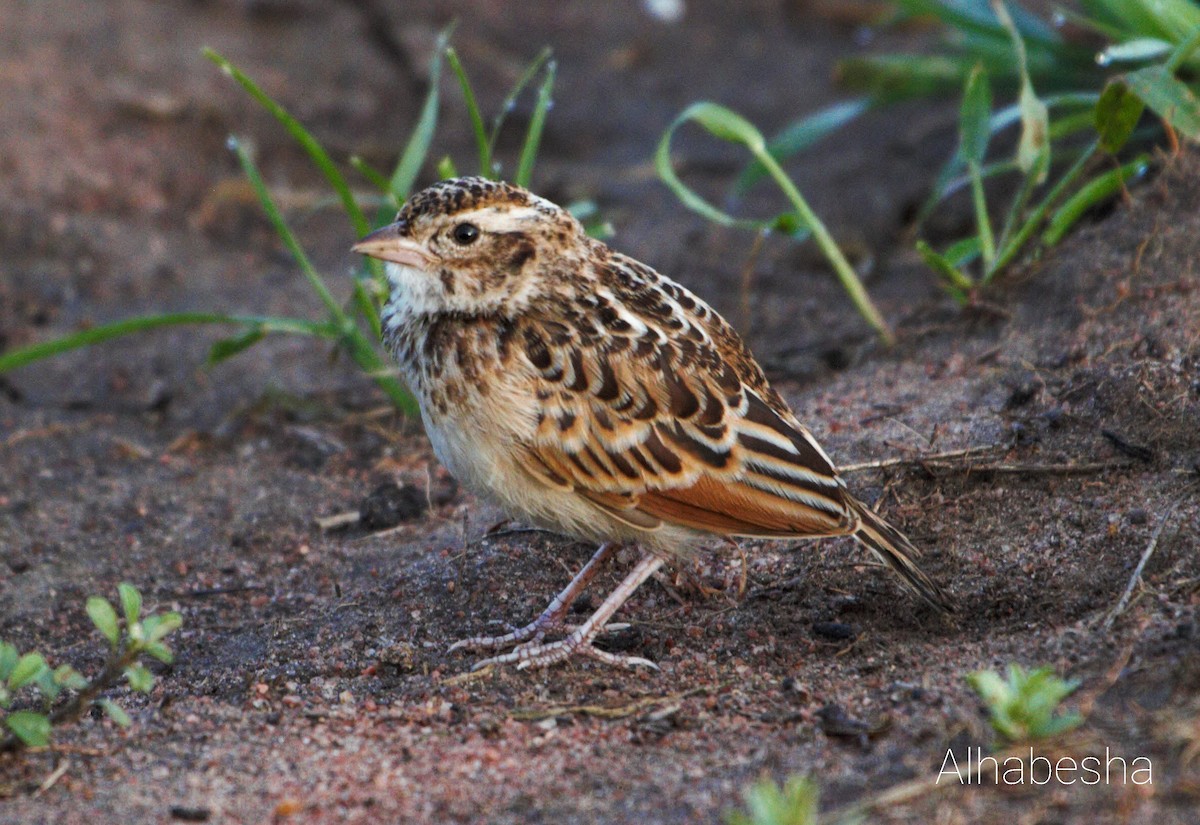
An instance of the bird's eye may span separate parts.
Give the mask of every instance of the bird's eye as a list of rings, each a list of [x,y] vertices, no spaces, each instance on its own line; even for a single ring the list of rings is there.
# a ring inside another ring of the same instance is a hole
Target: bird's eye
[[[460,245],[468,245],[476,241],[480,234],[479,228],[473,224],[469,223],[459,223],[452,231],[453,240]]]

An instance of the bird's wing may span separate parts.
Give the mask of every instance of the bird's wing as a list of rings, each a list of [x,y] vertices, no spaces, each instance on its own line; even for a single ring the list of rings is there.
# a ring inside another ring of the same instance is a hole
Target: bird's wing
[[[826,535],[847,532],[855,522],[845,490],[828,458],[768,385],[736,335],[717,314],[686,292],[676,298],[656,284],[652,294],[639,302],[620,300],[602,288],[587,297],[572,318],[526,317],[517,339],[535,373],[539,403],[536,432],[524,446],[525,469],[545,484],[577,492],[616,517],[646,530],[666,522],[723,535],[760,536]],[[656,300],[664,305],[647,310],[645,302]]]

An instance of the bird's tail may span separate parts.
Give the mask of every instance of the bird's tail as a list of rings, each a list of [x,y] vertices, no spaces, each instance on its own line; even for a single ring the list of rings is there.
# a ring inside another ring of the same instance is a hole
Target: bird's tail
[[[931,605],[944,612],[951,613],[956,610],[953,602],[932,579],[917,566],[914,559],[920,556],[920,551],[899,531],[861,502],[853,499],[853,506],[860,520],[860,525],[853,535],[900,576],[904,579],[905,583]]]

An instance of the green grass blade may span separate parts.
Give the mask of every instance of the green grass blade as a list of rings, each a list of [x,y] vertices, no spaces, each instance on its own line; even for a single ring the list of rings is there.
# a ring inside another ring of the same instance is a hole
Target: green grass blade
[[[533,170],[545,125],[546,117],[552,101],[551,95],[556,77],[557,65],[555,61],[551,60],[546,63],[544,80],[539,89],[538,96],[522,148],[515,180],[518,186],[529,188]]]
[[[234,151],[263,209],[276,232],[296,261],[305,277],[335,321],[344,326],[347,322],[346,316],[306,254],[275,204],[265,184],[257,167],[246,148],[238,139],[231,137],[229,141],[230,148]]]
[[[258,85],[224,57],[211,48],[204,48],[203,54],[240,85],[281,124],[306,152],[337,194],[356,234],[361,236],[370,230],[370,223],[358,205],[346,181],[324,148],[299,122],[278,103],[264,92]]]
[[[332,338],[336,336],[338,330],[334,326],[297,319],[234,315],[219,313],[182,312],[134,317],[100,325],[55,339],[9,350],[0,354],[0,374],[42,359],[55,356],[76,349],[97,344],[136,333],[173,326],[197,324],[228,324],[261,327],[273,332],[288,332],[309,334]]]
[[[680,179],[674,169],[670,153],[671,142],[676,131],[687,122],[696,122],[717,136],[734,142],[745,143],[738,136],[742,135],[753,141],[757,130],[746,121],[744,125],[720,126],[719,120],[728,110],[709,102],[698,102],[688,107],[671,123],[659,142],[654,159],[655,168],[660,177],[687,209],[718,225],[758,231],[769,228],[775,228],[783,216],[770,220],[759,220],[738,218],[713,206]],[[720,129],[724,134],[719,134],[713,129]],[[761,144],[762,138],[758,135],[757,139]]]
[[[509,112],[513,110],[517,100],[525,88],[529,85],[542,69],[543,65],[548,62],[552,53],[549,47],[546,47],[532,60],[505,98],[499,111],[493,120],[491,132],[489,138],[489,155],[493,157],[500,132]]]
[[[1050,208],[1055,205],[1083,172],[1087,164],[1100,148],[1098,137],[1083,151],[1070,168],[1066,171],[1016,232],[1006,245],[1001,247],[994,262],[988,267],[980,281],[980,285],[986,285],[998,272],[1003,270],[1021,251],[1029,239],[1041,224]]]
[[[968,164],[981,165],[985,157],[990,137],[989,123],[992,104],[992,96],[986,72],[982,65],[977,65],[972,71],[967,81],[960,109],[959,128],[961,154]]]
[[[1098,176],[1083,186],[1054,212],[1042,237],[1042,242],[1047,246],[1056,246],[1087,210],[1111,198],[1123,189],[1127,181],[1134,177],[1144,174],[1148,164],[1148,156],[1142,155],[1125,165]]]
[[[386,175],[371,165],[364,159],[356,155],[349,159],[351,166],[370,182],[379,191],[381,195],[389,200],[397,210],[401,204],[396,199],[390,188],[390,183]]]
[[[857,310],[889,346],[895,341],[890,329],[872,302],[853,269],[828,231],[791,180],[767,150],[766,142],[760,131],[750,122],[732,110],[711,102],[697,102],[685,109],[672,123],[661,139],[655,157],[655,164],[660,176],[687,207],[720,224],[760,229],[769,227],[795,231],[802,227],[810,231]],[[689,121],[696,122],[717,138],[745,146],[780,188],[794,209],[794,214],[786,214],[772,221],[741,221],[713,207],[684,185],[675,174],[670,159],[670,141],[678,127]]]
[[[389,188],[397,203],[403,203],[409,196],[429,152],[436,129],[440,100],[440,81],[444,56],[454,25],[450,24],[438,37],[429,70],[429,89],[418,120],[392,175]]]
[[[490,143],[472,86],[462,64],[453,48],[447,48],[446,59],[459,81],[479,153],[479,174],[484,177],[492,177],[494,173]]]
[[[944,286],[948,287],[950,292],[961,302],[965,301],[975,285],[971,278],[961,271],[948,257],[937,252],[924,240],[918,240],[916,244],[916,250],[925,262],[944,282]]]
[[[861,97],[840,102],[819,110],[792,123],[779,132],[767,145],[767,151],[777,160],[781,162],[809,148],[825,137],[861,116],[870,106],[869,98]],[[768,175],[764,166],[754,160],[743,172],[734,185],[734,193],[740,195],[745,193],[757,182]]]

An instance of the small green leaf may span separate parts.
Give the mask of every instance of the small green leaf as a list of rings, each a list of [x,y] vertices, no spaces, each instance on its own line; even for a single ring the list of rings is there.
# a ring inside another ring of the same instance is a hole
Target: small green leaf
[[[266,330],[261,326],[256,326],[240,334],[219,340],[211,346],[206,363],[210,368],[246,350],[266,337]]]
[[[47,709],[52,705],[54,701],[60,694],[62,689],[59,683],[55,680],[54,673],[47,666],[40,671],[35,679],[35,683],[42,695]]]
[[[919,240],[915,246],[925,263],[944,281],[943,285],[958,302],[965,303],[969,297],[970,292],[974,286],[974,282],[944,255],[937,253],[925,240]]]
[[[123,582],[117,585],[119,597],[127,626],[134,626],[140,619],[142,604],[142,597],[139,591],[131,583]]]
[[[63,664],[54,670],[53,674],[55,682],[65,688],[76,690],[81,690],[88,686],[88,681],[74,668],[68,664]]]
[[[1095,127],[1100,136],[1101,146],[1104,150],[1115,154],[1125,145],[1137,124],[1145,108],[1144,102],[1125,83],[1119,81],[1108,83],[1095,107]]]
[[[44,747],[48,745],[50,740],[51,726],[49,719],[43,714],[31,711],[22,710],[11,713],[5,719],[5,723],[12,733],[28,747]]]
[[[992,671],[974,673],[966,678],[987,705],[993,728],[1007,739],[1014,741],[1041,738],[1075,727],[1083,720],[1077,712],[1055,715],[1061,702],[1079,686],[1077,681],[1060,679],[1050,667],[1041,667],[1027,672],[1020,665],[1012,664],[1008,669],[1007,680]]]
[[[149,617],[142,623],[146,641],[158,642],[182,626],[183,620],[179,613],[172,611]]]
[[[730,825],[817,825],[819,790],[815,782],[808,777],[791,777],[782,788],[767,777],[755,783],[742,793],[749,813],[733,812],[725,817]]]
[[[968,163],[982,164],[985,156],[990,137],[989,122],[992,104],[992,97],[987,74],[981,63],[973,69],[967,81],[960,110],[959,123],[961,154]]]
[[[128,728],[132,725],[132,721],[124,709],[113,701],[106,698],[97,699],[97,704],[115,724],[123,728]]]
[[[8,679],[8,686],[10,690],[15,691],[32,682],[41,672],[47,668],[45,661],[41,654],[34,652],[30,652],[22,656]]]
[[[124,674],[131,689],[140,692],[147,693],[152,689],[154,682],[154,676],[144,665],[137,663],[126,668]]]
[[[6,682],[15,667],[20,657],[18,649],[10,643],[0,642],[0,682]]]
[[[165,664],[172,664],[174,660],[173,654],[169,648],[161,642],[153,641],[144,642],[143,651],[144,653]]]
[[[92,596],[87,599],[86,606],[86,611],[96,627],[108,641],[111,646],[115,648],[120,640],[120,632],[117,614],[111,603],[105,598],[98,596]]]

